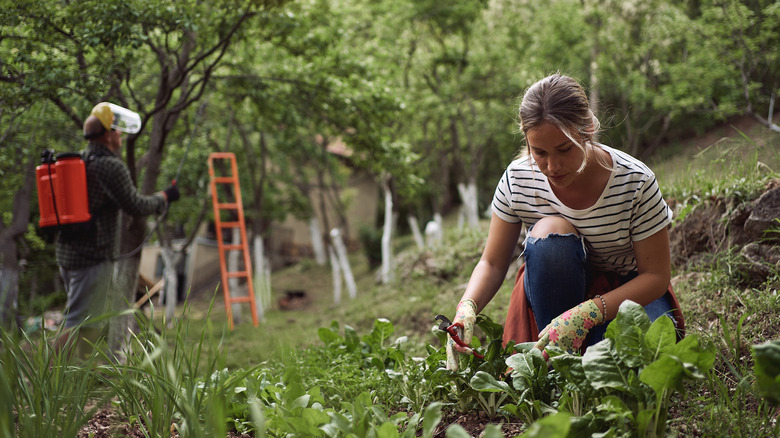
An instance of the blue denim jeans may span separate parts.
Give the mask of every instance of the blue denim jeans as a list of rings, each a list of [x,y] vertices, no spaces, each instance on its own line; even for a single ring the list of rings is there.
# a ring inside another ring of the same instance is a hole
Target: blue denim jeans
[[[551,234],[543,238],[531,237],[526,238],[524,253],[525,261],[524,288],[527,298],[534,313],[537,326],[540,331],[559,315],[584,301],[595,274],[587,260],[587,253],[582,237],[575,234]],[[644,307],[651,321],[665,314],[671,316],[672,306],[665,295]],[[609,320],[591,330],[584,345],[592,345],[603,339]],[[620,283],[624,284],[637,275],[635,274],[620,277]]]

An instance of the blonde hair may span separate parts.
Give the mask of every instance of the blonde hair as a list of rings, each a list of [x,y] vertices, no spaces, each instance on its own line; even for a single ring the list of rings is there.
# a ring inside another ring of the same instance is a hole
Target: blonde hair
[[[601,124],[591,110],[587,96],[583,87],[571,77],[557,73],[539,80],[528,88],[523,96],[518,115],[520,128],[526,136],[529,131],[547,123],[552,124],[563,132],[584,154],[583,162],[578,171],[579,173],[585,168],[589,156],[587,144],[595,145],[595,140]],[[530,156],[527,146],[519,155],[523,156]],[[600,159],[599,163],[606,168],[611,169],[609,164]]]

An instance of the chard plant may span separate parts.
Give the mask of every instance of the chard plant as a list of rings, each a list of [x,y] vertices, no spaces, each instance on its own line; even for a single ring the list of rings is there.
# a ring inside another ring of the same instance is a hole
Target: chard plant
[[[670,318],[661,317],[651,324],[643,308],[638,304],[628,301],[622,304],[615,320],[608,326],[605,339],[587,349],[584,355],[578,356],[552,350],[550,362],[554,369],[558,388],[557,411],[573,415],[556,417],[562,422],[568,422],[571,426],[564,434],[548,436],[585,436],[608,433],[612,436],[639,437],[658,437],[667,435],[667,416],[671,395],[683,389],[682,384],[687,379],[702,379],[709,371],[716,357],[711,348],[701,347],[697,336],[691,334],[677,343],[677,334]],[[518,356],[537,355],[532,351],[513,356],[507,360],[507,366],[516,367],[519,363]],[[512,381],[517,386],[522,379],[516,379]],[[513,371],[513,377],[520,373]]]
[[[775,340],[752,346],[752,353],[754,365],[755,389],[761,399],[758,410],[764,419],[761,430],[755,432],[762,435],[780,437],[780,421],[777,421],[777,415],[780,411],[780,340]]]
[[[460,409],[481,409],[489,415],[519,418],[529,426],[530,436],[588,436],[596,434],[625,437],[658,437],[667,435],[667,417],[671,395],[682,390],[683,382],[688,379],[700,379],[710,372],[715,357],[712,347],[703,347],[696,336],[689,335],[677,343],[677,333],[671,318],[662,317],[651,323],[644,309],[636,303],[626,301],[621,307],[615,320],[608,326],[605,339],[587,349],[584,355],[570,354],[553,347],[548,348],[549,364],[531,342],[501,348],[502,327],[481,316],[477,324],[486,334],[487,346],[484,362],[472,356],[463,358],[457,374],[440,368],[439,372],[450,378],[452,391],[449,400]],[[475,348],[480,347],[475,336]]]
[[[459,412],[465,412],[475,408],[480,409],[491,417],[497,416],[504,401],[509,398],[513,400],[517,398],[509,385],[505,362],[508,357],[515,352],[514,346],[510,345],[504,348],[502,344],[503,326],[484,315],[478,315],[475,325],[481,330],[485,338],[484,348],[478,336],[472,338],[472,347],[484,353],[484,359],[471,355],[459,355],[460,365],[458,371],[454,372],[443,367],[443,362],[446,355],[444,347],[446,340],[446,333],[434,326],[433,331],[442,346],[433,356],[437,362],[434,380],[441,382],[438,387],[445,400],[455,406]]]

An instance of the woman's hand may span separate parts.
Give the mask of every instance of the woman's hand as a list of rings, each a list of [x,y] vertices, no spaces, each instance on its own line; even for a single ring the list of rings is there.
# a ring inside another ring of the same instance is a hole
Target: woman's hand
[[[591,328],[604,322],[605,316],[597,304],[592,300],[588,300],[565,312],[551,321],[549,325],[539,334],[539,340],[534,347],[544,351],[548,345],[554,345],[566,351],[571,354],[578,350],[582,344]]]
[[[458,326],[461,332],[461,340],[466,344],[470,344],[473,336],[474,325],[476,318],[476,303],[471,299],[462,299],[458,305],[453,324]],[[446,366],[448,370],[457,371],[459,362],[455,352],[466,354],[471,354],[474,352],[469,348],[465,348],[457,345],[448,333],[446,346],[447,360]]]

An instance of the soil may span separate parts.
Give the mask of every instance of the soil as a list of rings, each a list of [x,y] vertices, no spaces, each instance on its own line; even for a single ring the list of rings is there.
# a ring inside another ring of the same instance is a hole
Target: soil
[[[501,431],[507,437],[519,436],[522,431],[523,423],[507,423],[505,418],[490,418],[483,412],[473,412],[461,413],[454,410],[450,411],[443,411],[441,423],[434,429],[433,438],[446,438],[446,429],[453,424],[457,424],[464,428],[469,435],[473,437],[479,437],[490,423],[501,425]]]
[[[145,438],[144,434],[138,426],[130,424],[122,419],[110,406],[103,406],[96,413],[78,433],[77,438],[114,438],[119,436],[133,438]],[[245,434],[239,434],[231,431],[226,434],[227,438],[251,438],[251,435]],[[177,438],[181,435],[176,430],[172,425],[170,437]]]

